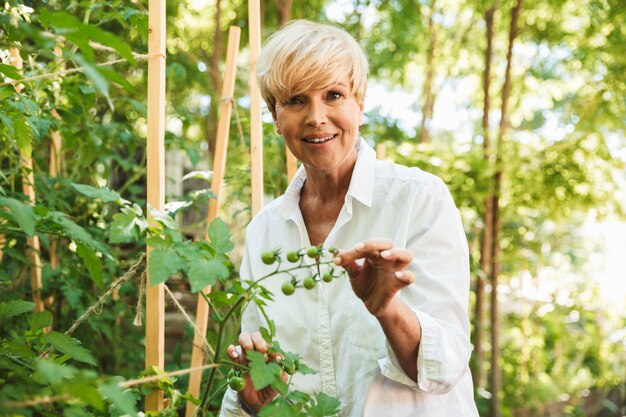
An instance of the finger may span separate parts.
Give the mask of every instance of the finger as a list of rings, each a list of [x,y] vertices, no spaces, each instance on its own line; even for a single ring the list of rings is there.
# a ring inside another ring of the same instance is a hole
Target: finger
[[[380,257],[385,261],[392,262],[398,266],[402,268],[410,263],[413,259],[413,254],[410,250],[394,248],[394,249],[385,250],[380,253]]]
[[[242,332],[239,336],[239,343],[241,347],[245,350],[253,350],[254,348],[254,344],[252,338],[250,334],[246,332]]]
[[[266,353],[268,350],[268,344],[263,338],[260,332],[252,332],[251,337],[252,341],[254,345],[254,349],[262,353]]]
[[[334,260],[335,264],[344,268],[348,274],[350,278],[351,278],[359,273],[362,267],[354,261],[345,262],[341,257],[335,257]]]
[[[230,359],[237,363],[241,358],[241,354],[239,350],[237,347],[231,344],[232,345],[229,345],[226,351],[227,355],[231,358]]]
[[[341,251],[336,256],[340,258],[345,262],[349,262],[357,259],[364,258],[372,259],[378,257],[381,251],[393,248],[393,242],[387,238],[380,238],[376,239],[370,239],[355,245],[352,249]]]
[[[394,273],[394,276],[397,282],[403,287],[405,287],[412,284],[416,281],[415,276],[410,270],[404,270],[402,271],[398,271]]]

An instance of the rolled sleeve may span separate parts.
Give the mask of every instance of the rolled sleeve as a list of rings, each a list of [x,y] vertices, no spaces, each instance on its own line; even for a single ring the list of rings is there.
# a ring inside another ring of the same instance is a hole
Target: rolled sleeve
[[[432,317],[425,313],[418,311],[414,311],[420,323],[421,329],[421,339],[418,352],[417,363],[417,382],[410,379],[402,369],[393,351],[387,342],[386,347],[386,356],[379,360],[379,366],[383,376],[417,391],[434,394],[444,394],[450,391],[466,373],[470,349],[469,342],[464,334],[453,329],[445,329]]]
[[[241,408],[237,392],[236,392],[230,388],[228,388],[223,398],[221,407],[219,417],[252,417],[247,413]]]

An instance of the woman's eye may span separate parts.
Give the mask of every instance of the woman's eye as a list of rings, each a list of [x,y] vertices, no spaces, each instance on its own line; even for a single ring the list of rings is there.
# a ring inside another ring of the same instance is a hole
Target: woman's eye
[[[286,104],[289,105],[297,105],[302,103],[302,101],[299,96],[298,98],[296,95],[296,97],[292,97],[288,99]]]
[[[342,96],[342,94],[338,92],[332,91],[330,92],[329,92],[327,96],[329,100],[336,100],[341,98]]]

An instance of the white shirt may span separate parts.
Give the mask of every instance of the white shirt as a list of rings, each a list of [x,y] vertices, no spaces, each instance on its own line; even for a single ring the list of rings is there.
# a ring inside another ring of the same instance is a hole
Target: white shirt
[[[417,362],[418,380],[413,382],[401,368],[377,320],[354,294],[347,277],[335,279],[330,283],[320,282],[312,291],[298,288],[293,296],[284,296],[279,288],[288,276],[273,276],[261,284],[274,293],[275,301],[268,304],[266,311],[276,326],[276,337],[283,349],[299,354],[305,363],[319,372],[313,375],[294,375],[291,387],[309,393],[324,392],[341,400],[341,417],[397,417],[410,416],[433,417],[478,417],[468,365],[471,349],[469,338],[468,300],[469,294],[469,260],[467,244],[459,213],[446,186],[438,177],[418,169],[376,160],[374,150],[361,139],[357,142],[358,156],[344,204],[333,228],[324,243],[324,247],[350,248],[368,238],[389,237],[396,247],[406,247],[414,253],[414,259],[408,268],[415,274],[416,282],[398,294],[415,313],[421,325],[422,333]],[[301,168],[283,196],[270,203],[255,217],[247,228],[246,249],[240,272],[243,279],[256,279],[272,271],[275,267],[262,264],[260,253],[280,247],[283,252],[311,246],[299,206],[299,195],[306,178],[306,171]],[[244,315],[242,331],[252,332],[268,325],[252,303]],[[229,389],[224,398],[221,416],[248,416],[239,408],[236,394]]]

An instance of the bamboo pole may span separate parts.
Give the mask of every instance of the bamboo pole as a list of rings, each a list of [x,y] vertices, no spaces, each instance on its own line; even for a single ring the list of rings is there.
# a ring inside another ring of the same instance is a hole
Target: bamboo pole
[[[249,0],[248,4],[249,10],[249,43],[250,41],[249,62],[250,106],[250,122],[251,130],[250,134],[251,146],[252,216],[256,215],[261,209],[263,205],[263,146],[261,108],[261,99],[260,92],[256,77],[256,66],[261,44],[260,35],[260,0]]]
[[[62,145],[62,138],[59,130],[54,130],[51,134],[51,139],[49,149],[49,176],[53,178],[59,175],[61,168],[60,154]],[[57,245],[58,241],[57,237],[50,237],[49,250],[49,256],[50,266],[54,271],[58,266]],[[60,60],[62,56],[62,51],[58,44],[55,48],[55,54],[58,60]],[[55,108],[51,112],[53,117],[57,120],[62,120]],[[52,305],[55,299],[51,296],[46,301],[46,305]],[[55,92],[55,101],[58,101],[58,92]],[[61,71],[65,69],[63,64],[60,69]]]
[[[42,282],[42,268],[40,256],[40,242],[37,234],[27,238],[27,255],[30,265],[30,273],[32,296],[33,301],[35,305],[34,311],[44,311],[44,303],[41,296]],[[26,155],[22,153],[20,156],[21,165],[23,173],[22,188],[23,194],[27,196],[30,204],[35,205],[36,199],[34,184],[34,175],[32,159],[32,155]],[[19,52],[19,49],[15,47],[10,47],[11,63],[21,74],[23,70],[23,62]],[[17,84],[15,87],[19,93],[23,88],[23,84]]]
[[[286,165],[288,181],[290,183],[295,175],[297,171],[298,167],[297,164],[297,160],[295,157],[287,147],[285,144],[286,161]]]
[[[386,157],[386,144],[384,143],[378,143],[376,146],[376,155],[377,159],[382,160],[384,160]]]
[[[148,51],[149,55],[148,64],[147,143],[147,201],[150,207],[157,210],[163,210],[165,185],[164,169],[165,161],[164,157],[165,103],[165,56],[166,52],[165,43],[166,30],[165,25],[165,0],[149,0],[149,28]],[[164,370],[164,287],[162,283],[154,286],[150,284],[150,275],[148,271],[146,290],[146,351],[145,362],[146,368],[156,366]],[[145,407],[147,411],[161,410],[163,406],[163,391],[154,391],[146,396]],[[148,246],[146,267],[149,272],[151,246]]]
[[[227,151],[236,74],[236,67],[241,31],[239,27],[231,26],[229,30],[225,73],[223,82],[216,140],[216,148],[213,160],[213,172],[211,188],[216,197],[209,201],[207,223],[210,224],[217,216],[222,200],[223,194],[222,192]],[[202,338],[206,336],[209,313],[209,306],[200,293],[197,300],[196,319],[196,326],[200,331],[194,333],[191,362],[190,368],[198,368],[203,365],[206,353],[202,350],[203,342]],[[190,373],[188,392],[195,398],[199,397],[203,369],[199,369]],[[196,407],[193,403],[187,401],[186,416],[191,417],[195,411]],[[210,286],[201,290],[207,295],[211,290]]]

